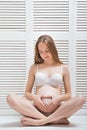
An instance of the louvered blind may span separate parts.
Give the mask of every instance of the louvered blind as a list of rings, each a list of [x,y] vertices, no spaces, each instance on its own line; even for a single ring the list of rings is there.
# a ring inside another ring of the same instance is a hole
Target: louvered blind
[[[77,31],[87,31],[87,0],[83,0],[82,2],[82,0],[78,0],[77,3]]]
[[[53,0],[55,1],[51,0],[53,1],[46,0],[42,1],[44,0],[34,0],[33,3],[33,17],[34,21],[33,22],[34,26],[33,30],[38,32],[43,31],[43,32],[46,31],[63,31],[61,32],[65,31],[69,31],[69,1],[67,0],[57,1]]]
[[[76,42],[75,40],[76,44],[75,42],[76,46],[76,93],[77,95],[81,95],[85,96],[86,100],[86,101],[82,109],[83,109],[83,112],[81,112],[86,114],[87,112],[87,0],[77,0],[76,3],[76,31],[75,35],[77,36],[75,36]]]
[[[26,22],[25,7],[25,0],[2,0],[2,1],[0,0],[0,31],[4,30],[17,31],[25,31]]]
[[[8,94],[14,92],[14,93],[23,94],[24,92],[25,83],[26,79],[26,46],[25,41],[18,40],[10,41],[11,40],[7,41],[7,40],[5,41],[0,41],[0,109],[7,109],[9,108],[7,102],[6,103],[6,98]]]
[[[86,109],[87,109],[87,40],[77,40],[76,49],[76,93],[80,95],[82,95],[86,97],[86,102],[83,108]]]
[[[12,112],[9,106],[7,103],[7,102],[6,98],[9,93],[16,93],[23,96],[26,82],[26,42],[25,38],[26,24],[26,19],[25,0],[0,0],[0,115],[4,115],[12,113],[13,115],[14,113],[14,111]]]

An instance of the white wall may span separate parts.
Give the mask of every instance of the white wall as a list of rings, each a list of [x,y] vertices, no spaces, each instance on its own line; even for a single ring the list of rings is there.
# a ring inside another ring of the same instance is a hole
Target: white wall
[[[87,68],[86,70],[87,62],[87,7],[87,0],[59,0],[61,1],[57,0],[56,1],[52,0],[17,0],[12,1],[4,0],[2,1],[0,0],[0,64],[0,114],[2,115],[6,115],[10,114],[11,115],[16,114],[13,109],[12,111],[6,102],[6,96],[11,92],[15,92],[23,96],[28,73],[28,71],[30,66],[33,62],[33,59],[35,42],[40,35],[46,34],[50,35],[54,38],[59,54],[59,55],[63,62],[69,65],[71,77],[72,93],[72,95],[76,95],[81,94],[85,96],[87,99],[87,86],[86,88],[87,82]],[[87,103],[85,103],[85,104],[78,114],[82,115],[87,113]]]

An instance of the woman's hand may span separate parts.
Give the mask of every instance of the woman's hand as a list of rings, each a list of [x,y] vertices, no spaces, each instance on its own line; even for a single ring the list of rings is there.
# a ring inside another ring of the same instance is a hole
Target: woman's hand
[[[41,97],[36,95],[34,99],[34,106],[38,108],[39,110],[44,111],[46,108],[45,104],[42,102]]]
[[[61,96],[53,96],[52,101],[53,104],[58,104],[56,105],[60,104],[61,100],[60,99]]]
[[[55,111],[60,104],[61,103],[60,98],[60,96],[55,96],[53,97],[52,98],[52,102],[51,103],[47,108],[49,112]]]
[[[42,97],[41,99],[42,101],[45,105],[47,107],[51,104],[52,100],[52,97]]]

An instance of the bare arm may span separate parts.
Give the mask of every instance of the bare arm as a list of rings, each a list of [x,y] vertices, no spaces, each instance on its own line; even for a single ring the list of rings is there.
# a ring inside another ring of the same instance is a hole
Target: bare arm
[[[35,71],[36,65],[32,65],[30,68],[30,69],[27,82],[26,86],[25,97],[30,100],[34,100],[35,96],[36,95],[32,94],[32,90],[35,78]]]
[[[71,89],[70,76],[69,70],[67,66],[65,64],[63,67],[63,79],[64,83],[65,95],[60,96],[60,100],[63,101],[67,100],[67,99],[71,98]]]

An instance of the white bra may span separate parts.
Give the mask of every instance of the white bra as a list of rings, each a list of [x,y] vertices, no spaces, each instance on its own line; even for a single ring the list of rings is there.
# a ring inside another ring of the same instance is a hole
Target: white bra
[[[61,71],[62,72],[53,74],[49,77],[46,73],[39,71],[38,70],[38,64],[37,67],[37,71],[35,76],[36,86],[40,86],[39,87],[47,84],[53,86],[53,87],[62,86],[63,82],[62,71],[62,65],[60,66],[61,70]]]

